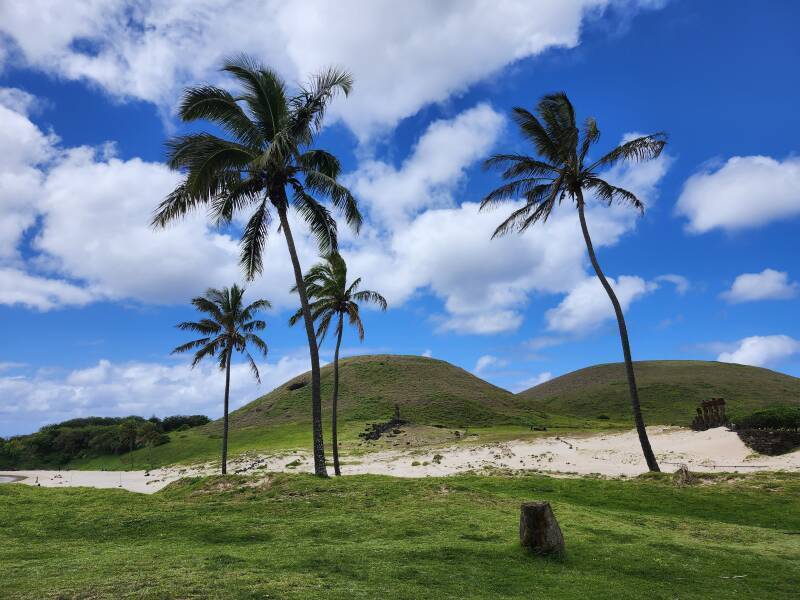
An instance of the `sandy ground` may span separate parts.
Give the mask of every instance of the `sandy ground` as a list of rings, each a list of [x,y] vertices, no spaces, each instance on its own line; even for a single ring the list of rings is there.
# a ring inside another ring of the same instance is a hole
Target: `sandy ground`
[[[596,474],[613,477],[634,476],[646,472],[635,429],[625,433],[583,436],[546,437],[530,441],[513,441],[483,445],[452,445],[424,451],[404,450],[388,450],[369,453],[359,457],[342,457],[343,474],[384,474],[401,477],[443,476],[463,472],[499,469],[528,470],[585,475]],[[749,472],[761,470],[783,470],[800,472],[800,451],[776,457],[756,455],[742,443],[736,434],[723,428],[700,432],[674,427],[649,427],[648,434],[663,471],[673,471],[684,463],[695,472]],[[47,487],[73,487],[120,488],[136,492],[151,493],[182,477],[215,473],[215,469],[209,464],[183,468],[170,467],[149,471],[21,471],[0,473],[0,476],[24,477],[22,483]],[[308,452],[288,452],[283,454],[241,456],[229,462],[229,473],[249,473],[257,471],[312,472],[312,462]]]

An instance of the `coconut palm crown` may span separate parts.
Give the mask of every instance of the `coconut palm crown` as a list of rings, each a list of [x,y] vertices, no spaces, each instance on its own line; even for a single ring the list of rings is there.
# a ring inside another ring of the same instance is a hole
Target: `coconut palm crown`
[[[290,93],[286,85],[274,71],[244,55],[225,62],[222,71],[233,77],[237,90],[234,94],[217,86],[205,85],[187,88],[177,112],[184,122],[210,121],[224,132],[225,138],[208,132],[176,136],[167,143],[169,166],[185,174],[184,180],[158,206],[152,222],[158,228],[202,206],[219,226],[230,224],[238,213],[249,212],[241,238],[241,264],[249,280],[262,271],[264,246],[269,232],[273,211],[278,215],[280,230],[285,237],[304,314],[311,363],[312,420],[315,474],[326,476],[322,434],[318,351],[302,278],[302,273],[288,217],[289,209],[294,209],[317,240],[323,253],[337,249],[337,225],[330,208],[319,200],[326,197],[332,206],[356,232],[362,219],[353,195],[339,181],[340,163],[331,153],[310,147],[322,126],[328,105],[337,94],[349,95],[353,78],[345,71],[331,67],[311,77],[307,84]]]
[[[191,302],[196,309],[208,316],[198,321],[187,321],[176,325],[180,330],[197,332],[203,337],[178,346],[173,350],[173,354],[195,350],[192,369],[206,357],[217,359],[220,370],[226,373],[224,404],[222,454],[221,468],[224,475],[227,470],[227,457],[229,414],[229,402],[231,359],[234,352],[241,352],[247,359],[254,377],[260,384],[260,375],[255,361],[248,349],[248,345],[253,346],[266,357],[268,350],[267,344],[256,334],[267,326],[264,321],[255,318],[255,312],[271,307],[267,300],[257,300],[247,305],[242,302],[245,290],[234,284],[231,288],[215,289],[211,288],[202,296],[194,298]]]
[[[658,465],[648,439],[641,411],[624,315],[615,293],[602,271],[594,251],[586,220],[584,191],[606,204],[622,203],[643,211],[644,204],[633,192],[611,184],[601,177],[601,172],[623,161],[643,161],[658,158],[667,142],[664,132],[641,136],[625,142],[595,160],[589,160],[589,151],[601,136],[595,118],[587,118],[579,130],[573,106],[564,92],[544,96],[536,106],[538,117],[522,107],[513,108],[512,116],[524,138],[534,146],[538,158],[523,154],[496,154],[485,161],[486,168],[498,168],[506,183],[489,193],[480,204],[483,209],[504,201],[523,199],[523,205],[517,208],[496,228],[493,238],[514,231],[521,233],[537,222],[545,222],[556,206],[568,198],[577,209],[582,231],[592,265],[613,306],[618,323],[625,362],[634,419],[645,459],[650,470],[659,471]]]

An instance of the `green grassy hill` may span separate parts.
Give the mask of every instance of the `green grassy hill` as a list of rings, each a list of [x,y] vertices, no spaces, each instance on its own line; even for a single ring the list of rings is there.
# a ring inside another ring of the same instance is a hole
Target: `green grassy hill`
[[[689,425],[699,402],[714,397],[722,397],[726,400],[728,413],[734,414],[774,405],[800,405],[800,379],[763,368],[734,364],[705,361],[645,361],[634,363],[642,406],[647,424],[668,424]],[[627,383],[622,362],[590,367],[572,372],[521,392],[517,396],[523,407],[555,414],[594,419],[603,414],[613,421],[630,421],[630,407]]]
[[[458,367],[444,361],[418,356],[386,355],[369,355],[348,358],[340,361],[339,419],[344,422],[355,421],[386,420],[393,415],[395,405],[399,405],[402,418],[419,424],[456,426],[519,423],[522,417],[513,394],[489,383]],[[310,422],[310,373],[305,373],[289,381],[231,414],[231,428],[237,429],[270,424]],[[321,369],[323,409],[329,415],[333,381],[333,366],[329,365]],[[218,423],[207,427],[220,427]]]

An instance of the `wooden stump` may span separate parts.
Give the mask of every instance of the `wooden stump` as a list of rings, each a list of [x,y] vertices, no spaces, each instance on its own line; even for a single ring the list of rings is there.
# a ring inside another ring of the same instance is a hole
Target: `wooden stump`
[[[520,522],[520,539],[521,545],[526,547],[536,554],[562,554],[565,549],[563,535],[549,503],[545,502],[529,502],[521,505]]]

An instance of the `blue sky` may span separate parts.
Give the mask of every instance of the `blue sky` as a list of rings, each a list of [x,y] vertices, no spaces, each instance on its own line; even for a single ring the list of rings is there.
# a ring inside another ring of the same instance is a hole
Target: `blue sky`
[[[179,178],[162,165],[164,139],[183,130],[172,115],[182,87],[205,80],[224,84],[216,70],[222,57],[243,50],[272,65],[291,82],[333,61],[353,70],[357,93],[335,105],[318,144],[336,153],[368,219],[362,236],[341,241],[352,272],[390,299],[388,313],[365,312],[365,344],[348,331],[345,352],[429,353],[513,390],[592,364],[620,360],[621,352],[607,299],[592,278],[575,217],[566,205],[546,227],[530,229],[524,236],[488,242],[492,229],[510,208],[478,214],[475,205],[499,180],[479,165],[492,151],[532,151],[515,132],[507,114],[516,104],[531,108],[542,94],[566,90],[581,117],[593,115],[602,131],[598,154],[632,133],[668,132],[667,154],[656,162],[607,174],[642,195],[649,207],[643,218],[623,209],[592,208],[588,217],[602,263],[624,299],[635,359],[716,359],[764,366],[799,375],[797,228],[800,223],[800,160],[797,156],[800,43],[793,28],[800,14],[795,2],[563,2],[523,3],[490,10],[491,3],[408,3],[389,14],[379,3],[344,2],[333,14],[325,3],[263,4],[261,20],[238,9],[236,0],[119,4],[4,3],[0,8],[0,261],[0,435],[18,434],[76,414],[220,413],[221,379],[211,364],[191,371],[183,358],[169,357],[169,350],[186,338],[172,326],[193,316],[187,301],[210,285],[229,285],[238,279],[235,231],[216,232],[198,215],[163,233],[148,230],[146,217]],[[302,331],[285,325],[294,302],[284,240],[275,232],[269,246],[265,275],[250,285],[250,293],[273,300],[277,308],[267,316],[269,352],[259,389],[241,364],[234,373],[234,405],[240,405],[308,367]],[[313,244],[300,236],[304,267],[315,261]]]

